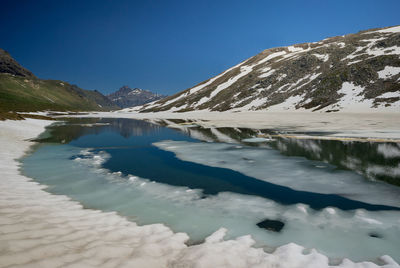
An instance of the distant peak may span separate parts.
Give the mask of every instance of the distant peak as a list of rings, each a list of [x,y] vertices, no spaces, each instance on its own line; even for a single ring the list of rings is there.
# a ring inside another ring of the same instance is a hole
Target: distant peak
[[[129,107],[140,105],[156,100],[163,98],[164,96],[160,94],[156,94],[148,90],[144,90],[139,88],[131,88],[125,84],[117,91],[106,96],[117,105],[124,108]]]

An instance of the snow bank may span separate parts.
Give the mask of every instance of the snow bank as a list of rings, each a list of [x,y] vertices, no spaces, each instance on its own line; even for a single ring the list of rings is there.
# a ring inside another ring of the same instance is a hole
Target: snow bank
[[[0,178],[0,253],[0,267],[147,267],[292,267],[331,267],[326,257],[314,250],[309,253],[304,253],[304,248],[294,244],[289,244],[278,248],[272,253],[267,253],[253,247],[254,241],[250,236],[244,236],[233,240],[223,241],[226,229],[221,229],[206,239],[204,243],[188,247],[184,244],[188,237],[185,233],[174,233],[162,224],[139,226],[114,213],[85,209],[78,203],[65,196],[50,194],[44,191],[44,187],[19,173],[19,164],[15,159],[21,157],[32,143],[26,140],[37,136],[49,122],[30,119],[23,121],[10,121],[0,122],[0,143],[1,147]],[[388,256],[381,257],[382,266],[370,262],[354,263],[345,259],[339,267],[400,267]]]
[[[16,266],[22,267],[165,267],[180,252],[187,246],[183,243],[189,238],[186,234],[180,233],[175,234],[168,228],[160,224],[139,226],[113,213],[107,213],[83,208],[80,204],[71,200],[67,196],[52,195],[44,191],[42,186],[28,178],[19,174],[19,164],[15,159],[21,157],[32,143],[26,140],[38,135],[50,122],[28,119],[24,121],[10,121],[0,122],[0,142],[1,146],[0,179],[0,267]]]

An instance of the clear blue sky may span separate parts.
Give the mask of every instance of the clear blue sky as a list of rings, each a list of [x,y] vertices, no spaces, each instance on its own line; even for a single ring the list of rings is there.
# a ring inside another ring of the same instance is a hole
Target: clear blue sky
[[[400,0],[346,0],[326,1],[322,0],[300,1],[266,1],[204,0],[194,1],[186,0],[178,1],[170,0],[116,1],[34,0],[28,1],[0,0],[0,47],[10,52],[14,58],[41,78],[65,80],[86,89],[97,89],[104,93],[112,92],[123,85],[153,90],[159,93],[172,94],[192,86],[268,48],[304,42],[318,41],[327,37],[352,33],[366,29],[400,24]]]

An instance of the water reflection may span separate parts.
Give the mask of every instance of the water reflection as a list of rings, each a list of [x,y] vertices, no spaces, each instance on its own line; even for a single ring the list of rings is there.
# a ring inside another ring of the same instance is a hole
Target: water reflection
[[[277,137],[276,136],[280,131],[265,129],[260,130],[256,129],[232,128],[203,128],[199,127],[195,128],[182,129],[192,137],[206,141],[221,142],[243,143],[249,146],[264,146],[276,149],[286,156],[295,156],[304,157],[310,160],[322,161],[335,166],[339,169],[355,171],[368,179],[384,181],[388,183],[400,186],[400,143],[381,143],[365,141],[344,141],[320,139],[304,139]],[[253,143],[243,142],[244,139],[260,136],[268,136],[270,135],[274,136],[274,141],[259,143]],[[162,125],[166,125],[162,119],[157,122]],[[322,133],[304,133],[309,135],[314,134],[322,135]]]
[[[48,131],[52,134],[39,140],[44,142],[68,143],[82,136],[101,133],[105,131],[116,132],[126,138],[160,132],[163,126],[168,126],[179,130],[184,134],[195,139],[211,142],[241,143],[250,146],[262,146],[279,150],[283,155],[290,156],[304,157],[310,160],[322,161],[335,166],[339,169],[354,171],[371,180],[380,180],[392,184],[400,186],[400,143],[386,143],[351,141],[304,139],[276,137],[277,130],[264,129],[232,128],[205,128],[193,125],[194,121],[173,119],[167,120],[154,120],[150,123],[145,121],[129,119],[69,118],[67,124],[49,126]],[[244,139],[260,136],[274,135],[274,141],[255,143],[243,142]]]

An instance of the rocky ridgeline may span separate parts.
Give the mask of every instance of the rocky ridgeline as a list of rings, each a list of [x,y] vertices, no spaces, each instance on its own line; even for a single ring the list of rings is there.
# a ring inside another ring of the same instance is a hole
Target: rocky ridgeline
[[[26,77],[34,77],[33,73],[23,67],[17,62],[12,58],[8,52],[0,48],[0,73],[6,73],[19,76]]]
[[[231,68],[220,74],[189,89],[142,107],[141,112],[168,111],[183,112],[197,110],[225,111],[268,110],[274,111],[297,110],[324,111],[373,111],[378,109],[400,111],[400,26],[363,31],[356,34],[352,34],[325,39],[319,42],[299,44],[291,46],[268,49]]]
[[[137,88],[130,88],[127,86],[123,86],[117,91],[106,96],[115,104],[121,108],[132,107],[145,104],[154,101],[159,100],[167,96],[162,95],[154,93],[150,91]]]

